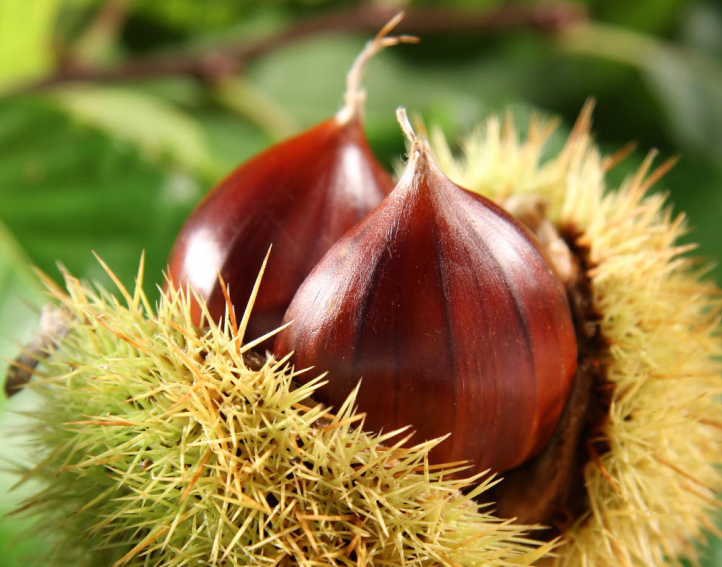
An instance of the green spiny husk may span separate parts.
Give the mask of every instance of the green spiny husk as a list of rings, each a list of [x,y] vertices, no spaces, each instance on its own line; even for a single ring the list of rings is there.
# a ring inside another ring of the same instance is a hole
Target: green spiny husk
[[[586,105],[561,151],[548,157],[547,147],[556,122],[535,117],[523,137],[513,119],[492,117],[463,141],[461,156],[454,156],[440,132],[435,133],[435,149],[443,169],[460,185],[503,204],[508,197],[533,196],[545,201],[547,218],[558,227],[573,227],[579,235],[575,245],[587,250],[592,307],[599,315],[599,331],[611,347],[604,367],[611,389],[610,412],[597,440],[607,444],[610,450],[587,463],[582,473],[590,509],[562,534],[562,541],[549,565],[556,567],[585,567],[682,565],[681,555],[694,562],[700,553],[694,544],[703,537],[704,530],[717,531],[712,518],[722,492],[722,427],[720,420],[722,390],[721,290],[708,277],[705,263],[687,253],[694,247],[680,243],[688,230],[684,215],[673,215],[664,195],[650,190],[674,163],[672,159],[653,169],[654,151],[647,156],[638,170],[616,187],[610,185],[606,174],[625,152],[605,157],[594,142],[591,130],[592,104]]]
[[[23,505],[24,512],[38,518],[39,529],[53,537],[56,544],[43,564],[88,566],[127,565],[160,566],[203,565],[254,566],[475,566],[530,565],[552,548],[527,539],[524,528],[499,519],[472,500],[495,482],[489,477],[458,478],[463,466],[430,467],[426,456],[438,440],[403,449],[402,431],[375,434],[361,430],[363,416],[354,412],[355,392],[335,414],[312,401],[314,391],[323,386],[322,376],[298,387],[288,360],[266,360],[260,369],[251,369],[244,360],[243,331],[249,310],[238,327],[231,313],[220,327],[209,321],[204,332],[191,324],[188,295],[170,288],[154,310],[138,285],[132,294],[120,286],[125,303],[102,289],[94,290],[66,274],[67,293],[56,288],[54,294],[75,319],[70,332],[31,386],[41,397],[41,407],[33,413],[28,444],[38,463],[24,471],[24,480],[39,480],[43,488]]]

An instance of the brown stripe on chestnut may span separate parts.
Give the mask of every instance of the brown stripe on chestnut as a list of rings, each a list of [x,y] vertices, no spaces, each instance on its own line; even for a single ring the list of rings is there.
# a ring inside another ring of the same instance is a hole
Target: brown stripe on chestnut
[[[416,441],[453,434],[432,451],[433,462],[470,460],[476,469],[508,470],[521,465],[543,449],[554,431],[571,388],[577,361],[577,343],[566,291],[530,233],[519,222],[493,203],[454,184],[437,168],[426,141],[414,133],[402,109],[398,117],[410,142],[409,161],[394,191],[374,211],[333,245],[299,288],[283,320],[294,323],[278,335],[274,350],[279,357],[293,350],[297,367],[313,366],[329,372],[329,384],[317,392],[319,401],[337,407],[362,378],[357,404],[366,415],[365,429],[387,431],[410,424],[417,432]]]

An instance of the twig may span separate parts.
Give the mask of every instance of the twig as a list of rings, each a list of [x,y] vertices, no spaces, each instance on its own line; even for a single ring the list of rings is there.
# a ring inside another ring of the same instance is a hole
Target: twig
[[[61,42],[56,46],[57,56],[57,66],[54,73],[66,72],[71,69],[81,68],[85,65],[95,63],[103,59],[112,47],[124,25],[129,13],[131,0],[106,0],[99,7],[88,24],[68,46]]]
[[[299,40],[328,32],[376,32],[395,14],[395,8],[371,4],[362,4],[354,8],[328,13],[315,18],[303,20],[286,29],[254,42],[245,41],[216,46],[199,52],[185,52],[132,59],[113,67],[88,66],[59,69],[49,76],[20,87],[10,94],[28,93],[70,82],[84,81],[95,82],[114,82],[182,75],[213,81],[237,71],[250,61]],[[451,11],[443,9],[416,9],[408,12],[404,21],[399,26],[399,32],[423,34],[448,33],[469,34],[521,27],[534,29],[553,34],[585,19],[587,14],[579,5],[567,3],[506,5],[490,11]]]
[[[93,39],[89,40],[86,38],[104,37],[115,38],[122,28],[128,15],[130,8],[130,0],[107,0],[98,10],[90,24],[84,32],[80,42],[93,43]]]

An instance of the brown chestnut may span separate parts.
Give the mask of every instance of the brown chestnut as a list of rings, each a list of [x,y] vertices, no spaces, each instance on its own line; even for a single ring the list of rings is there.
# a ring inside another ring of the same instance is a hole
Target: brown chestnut
[[[407,36],[386,37],[400,19],[400,15],[390,21],[360,54],[349,73],[345,105],[337,115],[301,134],[272,147],[237,168],[202,202],[189,218],[179,235],[171,255],[169,270],[170,281],[177,286],[190,286],[207,304],[212,317],[219,319],[224,315],[226,303],[218,275],[228,284],[232,305],[246,305],[264,256],[270,245],[275,248],[264,275],[264,283],[255,299],[254,314],[246,333],[246,339],[254,339],[276,328],[300,283],[326,251],[344,232],[368,214],[393,187],[393,180],[375,158],[365,136],[362,121],[364,95],[361,85],[362,72],[369,59],[386,46],[415,39]],[[194,320],[200,322],[200,308],[194,304]]]
[[[383,203],[332,247],[301,285],[283,319],[293,323],[278,335],[274,350],[280,356],[292,351],[297,368],[312,366],[329,372],[329,384],[317,392],[318,400],[337,407],[361,379],[358,403],[368,429],[389,431],[409,424],[417,431],[416,441],[452,434],[431,453],[436,462],[470,460],[477,469],[507,470],[522,464],[541,450],[551,437],[570,391],[577,360],[576,336],[565,288],[528,230],[493,202],[454,185],[436,166],[427,142],[415,135],[402,109],[398,117],[410,141],[409,160],[396,187]]]

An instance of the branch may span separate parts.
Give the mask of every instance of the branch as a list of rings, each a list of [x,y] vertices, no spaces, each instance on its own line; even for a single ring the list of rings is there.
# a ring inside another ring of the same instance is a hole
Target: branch
[[[394,8],[364,3],[354,8],[328,13],[315,18],[303,20],[286,29],[254,42],[244,42],[221,45],[199,52],[186,52],[132,59],[113,67],[79,66],[58,69],[51,75],[16,89],[12,94],[28,93],[71,82],[85,81],[94,82],[114,82],[182,75],[196,77],[203,80],[216,80],[237,71],[250,61],[301,39],[329,32],[377,32],[398,10]],[[554,33],[586,19],[586,13],[579,5],[568,3],[507,5],[490,11],[450,11],[442,9],[415,9],[408,12],[405,19],[398,27],[399,32],[422,34],[460,33],[467,34],[490,32],[518,27],[536,29],[543,32]]]
[[[95,14],[91,22],[78,38],[74,40],[69,53],[63,54],[61,65],[70,66],[78,65],[83,61],[97,61],[99,55],[104,55],[117,39],[119,33],[124,25],[130,9],[130,0],[105,0]]]

